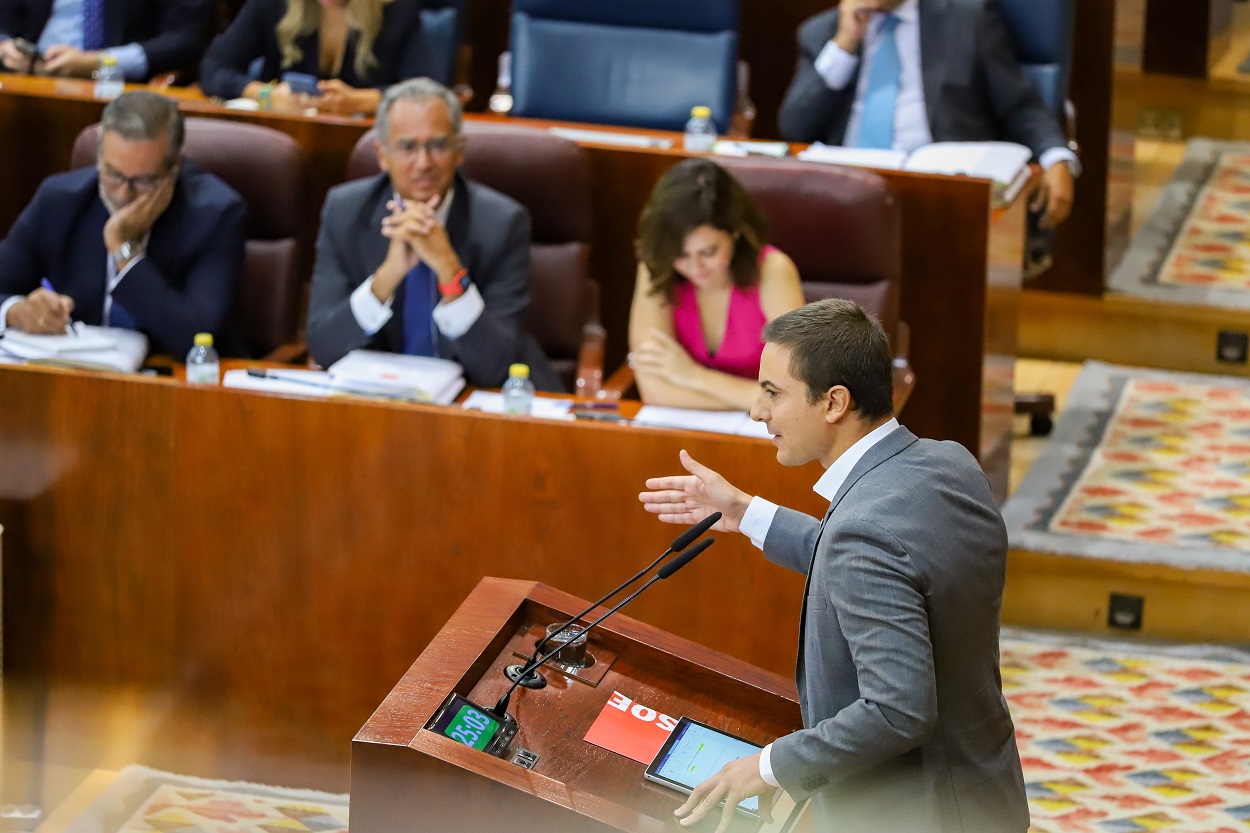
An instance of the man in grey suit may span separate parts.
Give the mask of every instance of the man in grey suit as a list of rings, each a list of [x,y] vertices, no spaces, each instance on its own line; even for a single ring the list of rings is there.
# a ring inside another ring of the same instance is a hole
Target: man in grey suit
[[[537,388],[558,390],[561,386],[523,322],[529,303],[529,254],[531,223],[526,209],[505,195],[470,180],[457,171],[464,156],[460,104],[450,91],[430,79],[413,79],[388,88],[378,107],[376,150],[382,174],[332,188],[323,209],[310,297],[308,344],[314,360],[326,367],[356,348],[448,358],[461,364],[470,385],[501,386],[512,362],[528,363]]]
[[[934,141],[1013,141],[1029,147],[1046,171],[1032,207],[1045,210],[1041,226],[1050,228],[1066,219],[1071,210],[1077,161],[1054,114],[1048,110],[1017,62],[993,0],[843,0],[841,6],[810,18],[798,30],[800,54],[796,72],[778,113],[779,132],[790,141],[911,150]]]
[[[818,830],[845,833],[1022,833],[1030,827],[1022,771],[998,666],[998,627],[1007,551],[1006,531],[985,477],[970,453],[957,443],[918,439],[892,417],[891,358],[885,334],[877,322],[850,301],[828,299],[782,315],[767,326],[753,419],[766,422],[782,465],[802,465],[817,459],[827,470],[813,488],[831,503],[823,521],[748,495],[682,451],[680,460],[690,475],[649,479],[640,500],[663,521],[686,524],[720,510],[723,528],[746,533],[770,560],[807,575],[796,676],[804,728],[776,740],[757,755],[732,762],[699,787],[675,815],[690,825],[725,800],[722,831],[740,800],[782,786],[797,800],[813,796]]]

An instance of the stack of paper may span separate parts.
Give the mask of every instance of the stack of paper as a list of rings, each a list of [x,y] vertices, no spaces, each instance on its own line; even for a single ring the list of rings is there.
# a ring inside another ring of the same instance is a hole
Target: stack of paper
[[[459,364],[448,360],[363,350],[354,350],[329,368],[331,392],[383,397],[441,404],[451,404],[464,386],[463,369]]]
[[[763,438],[767,438],[771,436],[763,423],[753,421],[746,412],[736,411],[711,411],[647,405],[641,408],[632,422],[637,425],[705,431]]]
[[[959,174],[993,181],[993,196],[997,203],[1010,203],[1030,178],[1029,161],[1033,155],[1028,147],[1008,142],[941,142],[921,146],[907,155],[905,151],[840,147],[816,143],[797,154],[798,158],[806,161],[955,176]]]
[[[538,418],[568,420],[574,420],[571,408],[574,402],[570,399],[563,399],[543,397],[535,397],[532,403],[530,416]],[[477,410],[487,413],[505,413],[502,393],[478,390],[471,393],[461,405],[465,410]]]
[[[108,370],[128,373],[137,371],[147,356],[148,340],[142,333],[130,330],[75,324],[73,330],[61,335],[34,335],[11,329],[6,331],[0,341],[0,350],[14,357],[35,363],[95,370]]]

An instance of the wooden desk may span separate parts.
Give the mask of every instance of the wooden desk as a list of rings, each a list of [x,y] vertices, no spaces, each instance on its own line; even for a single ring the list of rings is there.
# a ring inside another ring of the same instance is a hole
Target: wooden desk
[[[289,398],[218,388],[194,388],[167,380],[0,366],[0,524],[5,527],[4,605],[7,671],[61,686],[120,686],[163,693],[171,724],[205,703],[265,735],[275,723],[296,721],[310,737],[336,738],[346,762],[347,742],[483,575],[543,580],[595,599],[661,552],[681,528],[660,524],[636,500],[647,476],[679,472],[679,448],[775,501],[817,514],[825,507],[812,489],[820,467],[781,468],[770,443],[761,440],[596,423],[544,421],[417,405]],[[716,547],[671,582],[660,583],[626,610],[636,618],[786,676],[792,674],[803,578],[768,563],[743,536],[719,534]],[[148,764],[209,775],[175,748],[162,760],[134,754]],[[739,627],[745,610],[761,627]]]
[[[1025,217],[1024,197],[1002,211],[990,209],[990,188],[986,181],[883,171],[902,208],[904,282],[901,294],[901,317],[912,326],[911,358],[919,383],[901,419],[920,436],[960,441],[982,461],[1001,500],[1006,494],[1018,297]],[[98,118],[104,102],[92,99],[90,83],[14,76],[0,80],[0,145],[9,151],[0,156],[0,180],[10,184],[0,192],[0,229],[7,229],[47,174],[66,168],[75,135]],[[612,367],[623,361],[635,270],[632,246],[637,218],[655,181],[666,169],[687,156],[680,149],[634,149],[597,143],[582,143],[591,156],[595,222],[592,256],[593,275],[603,287],[604,322],[609,332],[608,361]],[[309,154],[308,229],[314,230],[326,190],[343,179],[350,150],[371,124],[368,120],[226,110],[192,90],[173,90],[187,113],[263,124],[292,135]],[[551,123],[512,119],[513,123],[545,126]],[[678,134],[655,134],[678,140]]]

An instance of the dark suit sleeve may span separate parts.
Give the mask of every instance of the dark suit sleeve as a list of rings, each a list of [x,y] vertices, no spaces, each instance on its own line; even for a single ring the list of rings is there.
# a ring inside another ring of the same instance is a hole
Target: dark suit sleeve
[[[0,39],[4,39],[22,36],[26,28],[26,22],[29,12],[26,0],[0,0]]]
[[[856,91],[854,78],[840,91],[831,90],[815,68],[815,62],[821,51],[837,31],[837,15],[826,13],[811,19],[801,26],[798,35],[799,55],[794,78],[786,92],[778,114],[778,128],[783,139],[796,142],[832,142],[836,139],[830,135],[841,112],[849,112]]]
[[[925,598],[917,570],[901,544],[888,531],[866,520],[854,519],[827,527],[817,555],[826,565],[837,562],[836,582],[827,570],[825,580],[809,587],[805,632],[813,639],[836,622],[848,642],[861,698],[808,729],[801,730],[774,741],[770,762],[780,784],[798,798],[890,760],[926,742],[937,721],[936,679]]]
[[[249,81],[247,70],[254,59],[264,56],[269,42],[277,37],[274,32],[275,21],[269,12],[267,0],[247,0],[228,28],[213,41],[204,57],[200,70],[200,86],[206,95],[229,99],[238,98]]]
[[[345,259],[346,245],[343,238],[352,225],[349,213],[339,207],[337,195],[330,193],[323,209],[316,247],[314,270],[310,292],[307,337],[311,357],[323,367],[329,367],[352,350],[366,347],[372,337],[360,327],[350,306],[351,295],[367,276],[358,274]]]
[[[205,52],[212,27],[215,6],[212,0],[161,0],[156,5],[160,11],[156,32],[152,37],[138,41],[147,56],[149,76],[177,70],[193,70],[199,63]]]
[[[243,265],[246,239],[246,210],[242,201],[236,198],[217,214],[217,225],[204,236],[200,249],[192,255],[185,281],[181,288],[175,287],[148,257],[141,258],[115,287],[113,296],[160,345],[176,358],[181,358],[192,347],[195,334],[202,332],[212,333],[220,339],[236,299]],[[207,211],[195,213],[194,221],[203,222],[207,217]],[[179,234],[179,229],[168,229],[170,233]]]
[[[47,199],[46,188],[44,184],[11,228],[9,234],[0,244],[0,305],[15,295],[24,296],[39,287],[39,280],[50,272],[49,264],[44,261],[40,241],[45,239],[50,226],[42,208]]]
[[[466,333],[451,341],[452,357],[465,368],[466,379],[470,384],[497,387],[506,379],[509,366],[518,356],[524,336],[523,321],[529,302],[529,266],[531,222],[527,211],[518,209],[502,220],[506,225],[502,235],[470,268],[470,276],[483,298],[485,309]],[[484,217],[474,220],[490,228]]]
[[[1004,139],[1030,147],[1036,158],[1051,148],[1066,147],[1067,141],[1055,115],[1048,110],[1016,59],[994,2],[990,0],[982,16],[976,42],[992,106]]]
[[[384,29],[390,42],[387,57],[378,56],[382,65],[376,75],[380,82],[377,86],[383,90],[392,84],[423,75],[423,40],[421,36],[421,0],[396,0],[386,7]]]

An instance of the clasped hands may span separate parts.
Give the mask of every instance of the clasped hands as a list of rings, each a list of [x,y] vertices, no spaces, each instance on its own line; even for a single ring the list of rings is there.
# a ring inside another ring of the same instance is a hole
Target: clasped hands
[[[644,340],[631,354],[631,366],[637,371],[652,373],[670,383],[682,387],[691,387],[695,376],[700,372],[700,367],[671,335],[653,328]]]
[[[19,50],[14,39],[7,39],[0,43],[0,62],[10,71],[21,73],[29,72],[36,75],[49,75],[88,78],[99,65],[100,52],[82,50],[68,45],[58,44],[50,46],[41,57],[37,57],[32,61],[31,57]]]
[[[373,292],[379,301],[384,303],[389,299],[406,276],[419,262],[425,262],[435,273],[440,283],[447,283],[461,270],[461,264],[436,213],[441,197],[435,196],[426,201],[390,200],[387,204],[390,214],[382,219],[381,232],[390,242],[385,260],[374,274]]]

